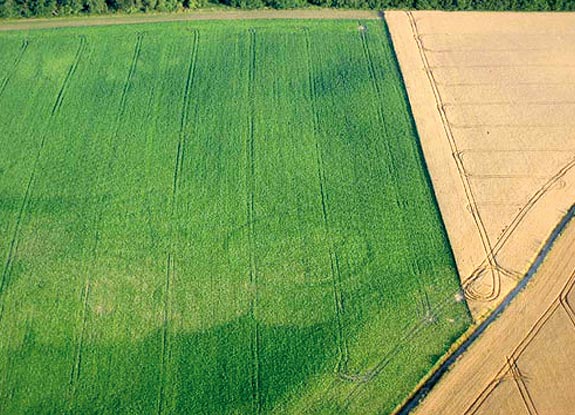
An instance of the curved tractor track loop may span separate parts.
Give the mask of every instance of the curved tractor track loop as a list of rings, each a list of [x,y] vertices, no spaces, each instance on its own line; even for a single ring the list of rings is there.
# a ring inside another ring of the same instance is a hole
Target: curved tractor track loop
[[[475,329],[440,365],[418,388],[393,414],[400,415],[407,415],[411,413],[459,358],[464,353],[471,347],[480,336],[506,309],[509,305],[523,290],[535,275],[551,251],[554,244],[564,230],[575,218],[575,206],[573,204],[553,231],[527,272],[524,278],[507,294],[503,300],[488,317],[481,322]],[[524,339],[514,350],[511,355],[516,361],[526,346],[535,336],[552,313],[560,305],[557,297],[542,315],[532,326]],[[505,368],[510,369],[506,364],[504,368],[499,372],[472,403],[465,412],[466,415],[472,414],[476,411],[488,394],[487,389],[493,390],[506,372]],[[563,288],[563,292],[570,292],[575,284],[575,273],[573,273],[565,286],[570,287],[567,291]]]
[[[575,157],[570,160],[562,167],[544,184],[536,191],[513,219],[510,224],[505,230],[492,249],[491,255],[497,268],[498,273],[516,280],[522,279],[523,275],[515,271],[507,269],[498,263],[497,256],[506,245],[512,235],[519,227],[536,204],[566,175],[575,167]],[[483,276],[485,269],[490,266],[485,259],[476,270],[471,275],[464,284],[464,291],[467,298],[478,301],[494,301],[498,296],[484,296],[477,292],[477,285]]]
[[[482,262],[463,283],[464,292],[467,299],[483,302],[492,302],[501,296],[501,277],[507,277],[517,281],[523,277],[522,273],[503,267],[498,261],[497,256],[506,245],[510,238],[532,209],[556,183],[560,181],[575,165],[575,157],[567,163],[542,186],[537,190],[514,218],[498,240],[493,245],[488,236],[472,191],[468,174],[463,163],[462,152],[458,148],[452,130],[452,125],[449,121],[445,109],[446,105],[443,101],[433,72],[426,55],[427,48],[423,44],[424,34],[419,33],[416,19],[411,12],[406,12],[411,25],[414,38],[417,44],[422,61],[435,97],[438,110],[458,171],[459,175],[467,197],[469,208],[477,228],[485,253],[485,258]],[[479,288],[480,282],[483,286],[483,290]]]
[[[463,186],[473,219],[478,232],[485,255],[485,261],[487,264],[485,271],[475,274],[483,276],[485,272],[491,273],[491,288],[487,294],[483,295],[477,293],[473,295],[488,301],[498,297],[501,289],[500,284],[501,278],[499,268],[492,253],[493,248],[478,208],[478,205],[472,190],[470,181],[466,174],[464,164],[445,110],[442,97],[436,80],[426,55],[421,35],[418,28],[416,20],[411,12],[406,12],[409,19],[414,38],[416,42],[422,62],[435,98],[437,107],[442,123],[444,131],[448,140],[462,186]]]

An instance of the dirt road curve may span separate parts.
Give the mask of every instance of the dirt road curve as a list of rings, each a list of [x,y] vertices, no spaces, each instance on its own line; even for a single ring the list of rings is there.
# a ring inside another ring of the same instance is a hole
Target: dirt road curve
[[[575,13],[505,13],[387,12],[386,16],[400,63],[429,169],[472,313],[479,319],[495,307],[525,273],[551,232],[575,199],[575,99]]]
[[[15,30],[45,29],[49,28],[93,26],[127,24],[182,21],[209,20],[252,19],[372,19],[379,19],[378,12],[371,11],[324,9],[310,10],[258,10],[248,11],[226,10],[203,10],[168,14],[101,16],[23,20],[0,21],[0,31]]]
[[[524,291],[519,294],[499,319],[495,321],[435,387],[417,410],[415,414],[475,415],[520,414],[571,414],[575,404],[575,394],[573,387],[575,380],[574,364],[575,360],[575,321],[573,312],[575,304],[575,221],[572,221],[558,240],[536,276]]]

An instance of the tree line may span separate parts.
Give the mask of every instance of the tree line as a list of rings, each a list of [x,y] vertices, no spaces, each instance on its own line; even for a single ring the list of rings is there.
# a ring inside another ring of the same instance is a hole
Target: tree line
[[[310,5],[325,7],[381,10],[390,8],[411,9],[468,10],[487,10],[502,11],[506,10],[527,11],[575,11],[575,0],[0,0],[0,17],[8,18],[12,17],[59,16],[83,14],[99,14],[121,12],[127,13],[152,11],[165,12],[200,8],[220,4],[239,8],[252,9],[266,7],[278,9],[306,7]]]

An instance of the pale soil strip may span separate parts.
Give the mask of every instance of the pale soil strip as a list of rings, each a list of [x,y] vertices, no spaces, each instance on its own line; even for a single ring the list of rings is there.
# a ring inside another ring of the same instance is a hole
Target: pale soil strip
[[[458,415],[466,413],[472,404],[490,384],[493,378],[507,363],[507,356],[513,356],[517,346],[523,341],[549,307],[559,297],[575,271],[575,257],[572,252],[575,245],[575,221],[566,227],[562,236],[557,240],[547,258],[527,288],[518,295],[503,314],[483,333],[436,386],[417,409],[416,414],[433,414]]]
[[[102,26],[183,21],[224,20],[295,19],[369,19],[374,20],[379,19],[379,15],[376,11],[356,10],[321,9],[311,9],[309,10],[255,10],[251,11],[225,10],[203,10],[167,14],[102,16],[70,18],[58,18],[19,20],[0,20],[0,31],[44,29],[70,27]]]

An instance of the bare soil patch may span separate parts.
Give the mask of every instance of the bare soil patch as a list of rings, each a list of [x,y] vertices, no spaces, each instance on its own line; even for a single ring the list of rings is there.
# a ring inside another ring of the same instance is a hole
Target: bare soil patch
[[[164,22],[210,20],[265,19],[354,19],[371,20],[379,18],[377,12],[361,10],[315,9],[307,10],[261,10],[241,11],[235,10],[202,10],[178,13],[139,15],[97,16],[69,18],[58,18],[23,20],[12,20],[0,21],[0,31],[40,29],[67,27],[75,27],[132,24]]]

